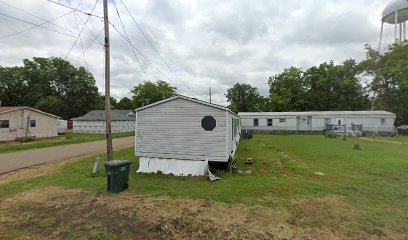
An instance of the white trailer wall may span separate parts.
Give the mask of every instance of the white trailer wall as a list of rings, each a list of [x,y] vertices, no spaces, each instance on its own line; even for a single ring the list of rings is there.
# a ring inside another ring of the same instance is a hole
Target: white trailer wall
[[[73,123],[73,132],[78,133],[91,133],[100,134],[105,133],[106,129],[105,121],[82,121],[74,120]],[[116,133],[133,132],[134,130],[135,125],[135,121],[113,121],[111,122],[112,128],[112,133]]]

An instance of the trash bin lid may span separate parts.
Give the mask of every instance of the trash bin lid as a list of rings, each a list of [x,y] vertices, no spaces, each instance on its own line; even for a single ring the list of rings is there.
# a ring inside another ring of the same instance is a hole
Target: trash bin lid
[[[107,161],[109,162],[105,163],[105,166],[109,166],[113,167],[116,166],[120,166],[128,164],[132,164],[134,162],[127,160],[113,160],[111,161]]]

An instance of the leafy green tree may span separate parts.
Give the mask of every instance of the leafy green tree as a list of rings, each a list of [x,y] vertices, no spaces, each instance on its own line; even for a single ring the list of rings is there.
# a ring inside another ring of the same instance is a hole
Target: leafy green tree
[[[328,63],[323,63],[318,66],[314,66],[308,69],[304,72],[304,76],[305,84],[307,90],[306,94],[307,102],[307,110],[315,110],[319,111],[332,109],[336,104],[334,93],[336,90],[335,86],[336,76],[336,71],[333,62]]]
[[[259,102],[259,108],[258,106],[259,111],[267,112],[271,111],[271,104],[270,99],[269,97],[261,96],[260,96],[258,100]]]
[[[371,90],[374,96],[374,108],[393,112],[397,114],[396,125],[404,124],[408,124],[408,46],[408,42],[402,42],[404,43],[392,45],[383,55],[369,46],[366,46],[367,52],[365,60],[361,62],[361,69],[365,75],[372,78],[372,81],[370,85]]]
[[[270,89],[270,101],[271,107],[269,108],[273,111],[303,111],[307,110],[307,89],[305,85],[304,76],[303,71],[299,68],[291,67],[286,69],[281,73],[270,77],[268,82]]]
[[[133,103],[132,105],[132,100],[127,97],[122,97],[124,98],[121,98],[119,102],[116,105],[116,109],[123,110],[134,110]]]
[[[0,66],[0,98],[3,106],[9,106],[28,105],[24,100],[29,93],[29,90],[27,82],[23,76],[23,67],[7,67],[5,68]]]
[[[105,97],[104,95],[100,95],[99,104],[98,108],[96,109],[103,110],[105,109]],[[110,101],[111,109],[114,110],[112,109],[117,109],[117,103],[118,103],[116,99],[112,97],[110,97]]]
[[[304,71],[299,68],[292,67],[284,70],[283,72],[274,76],[269,78],[270,94],[270,103],[272,111],[310,111],[347,110],[364,110],[369,108],[369,103],[368,96],[359,80],[360,67],[355,60],[350,59],[339,65],[335,65],[332,61],[329,63],[323,63],[318,66],[314,66]]]
[[[136,86],[131,90],[133,106],[137,108],[168,98],[176,95],[176,87],[171,86],[171,85],[164,81],[153,82],[149,81],[146,81]]]
[[[237,82],[231,89],[230,87],[227,91],[226,98],[229,103],[229,107],[232,111],[237,112],[251,112],[260,111],[261,102],[260,101],[261,97],[259,93],[257,88],[253,87],[249,84]]]
[[[335,73],[336,79],[334,82],[334,101],[337,103],[329,110],[368,110],[370,107],[370,103],[368,97],[368,93],[365,92],[363,87],[358,77],[360,72],[358,63],[355,60],[351,59],[347,60],[340,65],[335,65]]]
[[[34,107],[42,111],[50,113],[63,118],[64,119],[68,119],[67,113],[68,105],[62,100],[54,96],[48,96],[43,99],[37,102]]]
[[[332,62],[328,63],[323,63],[318,66],[311,67],[304,72],[304,79],[307,90],[306,98],[307,100],[307,110],[316,110],[320,111],[335,110],[364,110],[369,108],[368,94],[366,94],[358,78],[359,72],[360,70],[355,60],[350,59],[344,62],[340,65],[336,65]]]
[[[60,116],[68,119],[82,115],[89,111],[98,107],[99,101],[99,95],[95,80],[91,73],[82,67],[76,68],[67,61],[60,58],[39,58],[35,57],[31,60],[27,59],[23,60],[24,65],[21,67],[0,67],[0,97],[5,105],[23,105],[33,107],[37,105],[46,108],[51,105],[57,108]],[[55,104],[62,104],[62,106],[55,106]],[[51,96],[56,98],[48,98]]]

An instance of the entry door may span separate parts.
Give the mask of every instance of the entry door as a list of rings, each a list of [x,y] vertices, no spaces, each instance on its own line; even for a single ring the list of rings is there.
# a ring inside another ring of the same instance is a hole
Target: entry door
[[[311,116],[301,116],[297,118],[298,126],[300,127],[297,129],[302,130],[311,130],[311,120],[312,120]]]

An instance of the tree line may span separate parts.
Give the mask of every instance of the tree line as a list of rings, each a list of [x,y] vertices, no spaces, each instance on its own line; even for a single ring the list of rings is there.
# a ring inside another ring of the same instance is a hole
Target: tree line
[[[305,70],[295,67],[286,68],[281,72],[270,77],[268,81],[269,89],[269,96],[263,96],[259,93],[258,89],[246,83],[237,83],[227,90],[226,96],[231,110],[238,112],[253,111],[326,111],[335,110],[343,111],[352,110],[383,110],[392,112],[397,114],[396,124],[408,124],[408,43],[404,43],[392,45],[385,53],[381,54],[369,46],[366,46],[366,58],[359,62],[352,59],[347,60],[340,64],[335,64],[331,62],[313,66]]]
[[[313,66],[305,70],[295,67],[286,68],[282,72],[269,77],[267,82],[269,86],[269,96],[262,96],[257,89],[249,84],[239,82],[227,90],[226,96],[230,109],[236,112],[259,111],[318,111],[341,110],[384,110],[393,112],[397,114],[396,124],[408,124],[408,43],[404,43],[392,45],[385,53],[381,54],[366,45],[366,58],[359,62],[350,58],[339,65],[331,62]],[[83,67],[76,68],[67,61],[60,58],[34,58],[30,60],[24,59],[23,66],[9,67],[0,67],[0,100],[4,106],[30,106],[60,116],[65,119],[81,116],[91,110],[98,109],[104,109],[104,96],[99,93],[93,75]],[[164,81],[151,82],[146,81],[133,87],[130,92],[132,98],[124,97],[119,100],[111,98],[112,109],[135,109],[176,95],[177,88]]]
[[[104,109],[105,103],[105,96],[98,92],[95,80],[91,72],[87,71],[84,67],[77,68],[67,61],[63,59],[54,57],[46,58],[34,57],[32,60],[25,59],[22,66],[6,67],[0,66],[0,99],[2,106],[29,106],[61,117],[64,119],[69,119],[83,115],[91,110],[100,109]],[[153,82],[147,81],[134,87],[130,92],[132,94],[132,98],[124,97],[119,100],[111,97],[111,105],[112,109],[134,109],[141,106],[176,95],[176,88],[163,81]]]

